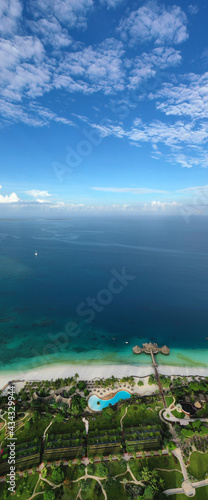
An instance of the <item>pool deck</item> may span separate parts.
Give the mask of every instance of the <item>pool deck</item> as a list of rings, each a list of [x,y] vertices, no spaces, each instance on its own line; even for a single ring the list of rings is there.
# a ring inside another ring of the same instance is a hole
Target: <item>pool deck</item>
[[[158,389],[158,385],[156,384],[149,385],[148,382],[149,376],[141,378],[139,377],[134,377],[134,384],[135,385],[131,386],[127,383],[120,382],[115,385],[115,389],[112,390],[112,388],[95,387],[95,385],[92,381],[90,387],[88,386],[89,392],[88,401],[91,396],[95,395],[99,399],[103,400],[107,400],[111,399],[120,391],[127,391],[130,395],[147,396],[154,394],[157,389]],[[142,380],[144,385],[139,387],[137,384],[139,380]],[[98,412],[93,410],[88,406],[88,411],[94,413]]]

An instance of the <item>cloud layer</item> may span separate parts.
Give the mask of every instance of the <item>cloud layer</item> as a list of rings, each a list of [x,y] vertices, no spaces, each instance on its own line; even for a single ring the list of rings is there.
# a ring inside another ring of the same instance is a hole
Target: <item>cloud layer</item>
[[[186,14],[179,5],[168,5],[158,2],[147,2],[137,8],[126,7],[125,2],[121,0],[48,0],[28,0],[26,13],[20,0],[1,0],[0,9],[0,126],[19,122],[36,127],[48,126],[52,122],[70,126],[77,126],[77,117],[63,107],[62,112],[57,111],[53,105],[52,95],[69,95],[79,103],[84,98],[90,111],[85,120],[89,127],[96,128],[102,137],[112,136],[127,140],[135,146],[151,145],[150,155],[156,160],[162,157],[168,162],[185,167],[208,166],[207,134],[208,102],[208,73],[179,72],[183,59],[182,49],[189,37],[188,28],[188,14],[192,16],[197,14],[196,6],[190,4]],[[85,35],[91,16],[96,15],[103,9],[108,13],[111,8],[120,13],[108,34],[92,36],[92,29],[89,38]],[[92,121],[92,111],[86,99],[96,95],[101,102],[106,116],[105,125],[99,119]],[[113,98],[116,103],[125,103],[127,121],[118,118],[111,104]],[[143,116],[143,109],[148,109],[149,120]],[[129,110],[136,110],[131,119]],[[48,199],[37,195],[37,199]]]

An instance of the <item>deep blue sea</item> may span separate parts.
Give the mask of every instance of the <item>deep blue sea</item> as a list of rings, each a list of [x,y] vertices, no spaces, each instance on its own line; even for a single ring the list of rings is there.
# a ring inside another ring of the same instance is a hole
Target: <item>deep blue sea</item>
[[[174,364],[207,366],[208,340],[208,219],[204,217],[191,217],[188,223],[181,217],[129,218],[82,217],[70,220],[0,221],[0,335],[1,339],[0,368],[30,367],[48,362],[68,361],[74,363],[124,363],[135,364],[148,362],[144,354],[139,358],[132,353],[133,346],[150,340],[170,347],[169,363]],[[163,363],[167,363],[167,358],[161,355],[157,358]]]

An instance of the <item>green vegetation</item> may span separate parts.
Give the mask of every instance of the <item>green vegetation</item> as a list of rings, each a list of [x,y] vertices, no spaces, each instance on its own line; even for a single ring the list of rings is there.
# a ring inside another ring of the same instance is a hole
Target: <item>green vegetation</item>
[[[173,403],[174,399],[172,396],[165,396],[165,398],[167,406],[168,407]]]
[[[167,489],[181,487],[181,484],[183,480],[183,476],[181,472],[177,471],[164,471],[158,470],[158,472],[159,476],[163,479],[164,485],[164,489]]]
[[[29,427],[24,424],[16,433],[17,441],[20,443],[33,440],[37,438],[41,438],[43,434],[45,429],[49,424],[50,423],[52,418],[50,414],[46,413],[47,414],[39,414],[38,418],[34,420],[32,419],[29,420]]]
[[[18,478],[16,481],[16,497],[22,498],[20,499],[22,500],[27,500],[32,494],[39,477],[39,476],[38,472],[36,474],[28,476],[27,478]],[[8,492],[8,485],[5,483],[0,483],[0,498],[3,500],[7,500],[5,499],[11,500],[15,498],[12,493]]]
[[[160,381],[163,387],[165,388],[169,388],[172,383],[171,380],[171,378],[167,376],[161,375],[160,376]]]
[[[149,385],[157,384],[156,379],[155,381],[155,377],[152,373],[149,377],[148,382]]]
[[[126,444],[126,448],[129,453],[131,453],[142,450],[148,450],[159,449],[161,446],[161,426],[140,426],[142,427],[137,427],[125,428],[124,433],[125,440]]]
[[[164,407],[160,396],[140,396],[135,394],[128,400],[120,401],[116,405],[107,407],[98,413],[89,413],[86,398],[89,392],[85,381],[78,381],[78,375],[64,380],[28,383],[20,393],[21,401],[17,403],[16,460],[17,470],[23,470],[23,477],[17,477],[17,497],[26,500],[31,496],[39,478],[35,466],[44,460],[45,466],[42,472],[42,479],[37,485],[37,500],[64,500],[76,498],[80,489],[83,500],[104,500],[101,484],[106,492],[108,500],[139,500],[164,500],[163,489],[180,487],[183,478],[178,460],[171,454],[171,450],[176,446],[166,424],[159,419],[159,411]],[[193,446],[202,451],[208,450],[208,425],[199,421],[199,411],[196,419],[190,419],[189,425],[185,427],[173,424],[181,444],[186,463],[190,458],[189,473],[197,479],[203,479],[208,472],[208,453],[192,452]],[[185,377],[179,377],[171,383],[170,378],[161,376],[161,383],[172,391],[173,396],[169,394],[165,396],[167,405],[172,405],[174,395],[184,401],[184,395],[188,393],[192,401],[198,397],[198,390],[202,391],[202,385],[194,382],[190,384]],[[41,400],[33,401],[31,398],[34,391],[44,398],[52,388],[56,390],[65,398],[72,397],[71,407],[65,402],[57,403],[54,399],[47,402]],[[6,428],[0,431],[0,437],[4,451],[0,458],[0,475],[4,475],[8,466],[5,434]],[[114,377],[104,380],[97,380],[96,386],[114,388],[120,381]],[[136,484],[127,468],[127,462],[122,458],[125,451],[132,454],[134,458],[129,461],[130,468],[135,478],[143,483],[143,486]],[[0,483],[0,499],[5,500],[12,500],[13,495],[8,494],[6,483]],[[87,455],[91,459],[87,469],[87,474],[93,477],[87,477],[85,467],[80,461]],[[133,377],[123,377],[122,383],[133,386],[135,382]],[[196,498],[203,500],[202,492],[208,493],[205,488],[196,491]],[[82,416],[89,420],[89,431],[87,436]],[[44,479],[48,480],[59,487],[53,489]],[[50,423],[44,443],[41,438]],[[175,416],[183,418],[185,414],[174,411]],[[208,384],[208,379],[202,382],[204,392]],[[161,450],[165,447],[170,451],[165,456]],[[156,383],[153,374],[150,378],[150,384]],[[184,498],[184,495],[172,497],[176,500]],[[121,431],[121,417],[123,417],[123,430]],[[150,450],[150,457],[146,455],[146,450]],[[1,397],[5,409],[6,401]],[[201,411],[206,411],[205,403]],[[139,380],[138,385],[142,386],[143,382]],[[100,478],[100,483],[96,480],[96,476]],[[138,451],[140,458],[136,459]],[[75,458],[77,463],[71,463]],[[68,466],[64,463],[68,459]],[[32,473],[28,472],[31,467]]]
[[[191,475],[192,474],[196,479],[200,480],[203,479],[208,472],[208,453],[204,454],[198,452],[194,452],[191,454],[190,461],[190,465],[188,469]]]
[[[197,412],[197,417],[200,418],[208,418],[208,403],[204,404],[203,408]]]
[[[124,427],[139,426],[161,424],[159,417],[159,410],[163,408],[163,405],[158,396],[157,401],[153,402],[150,399],[145,402],[138,401],[128,407],[128,411],[126,416],[124,417],[123,422]]]
[[[106,430],[94,431],[89,431],[88,438],[88,456],[103,456],[111,454],[117,454],[121,451],[122,447],[121,440],[121,431],[117,429],[110,429]]]
[[[179,418],[181,419],[185,418],[185,416],[184,412],[180,411],[182,412],[180,412],[175,409],[176,410],[174,410],[171,412],[173,416],[177,417],[175,418]]]

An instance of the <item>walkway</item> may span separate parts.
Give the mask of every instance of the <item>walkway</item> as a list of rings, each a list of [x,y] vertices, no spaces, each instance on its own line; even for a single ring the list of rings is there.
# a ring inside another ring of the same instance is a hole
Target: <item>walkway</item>
[[[83,416],[82,420],[85,425],[86,435],[88,435],[89,427],[89,421],[84,417]]]
[[[184,481],[187,481],[188,479],[188,475],[186,467],[183,460],[182,454],[180,448],[176,448],[176,449],[172,451],[172,453],[179,461],[181,468],[182,473],[184,478]]]
[[[121,432],[123,432],[123,420],[127,413],[128,409],[128,407],[126,407],[125,410],[125,412],[121,418],[120,421]]]
[[[170,496],[174,494],[184,493],[187,495],[185,496],[191,497],[195,496],[195,489],[200,487],[207,486],[208,486],[208,479],[206,479],[204,480],[192,483],[189,482],[189,485],[190,483],[192,488],[190,491],[191,494],[187,494],[184,490],[183,488],[177,488],[165,490],[166,491],[162,492],[168,496]],[[182,487],[184,484],[185,483],[182,483]]]
[[[42,438],[45,442],[46,436],[46,434],[48,430],[53,423],[55,418],[55,415],[45,430]]]

